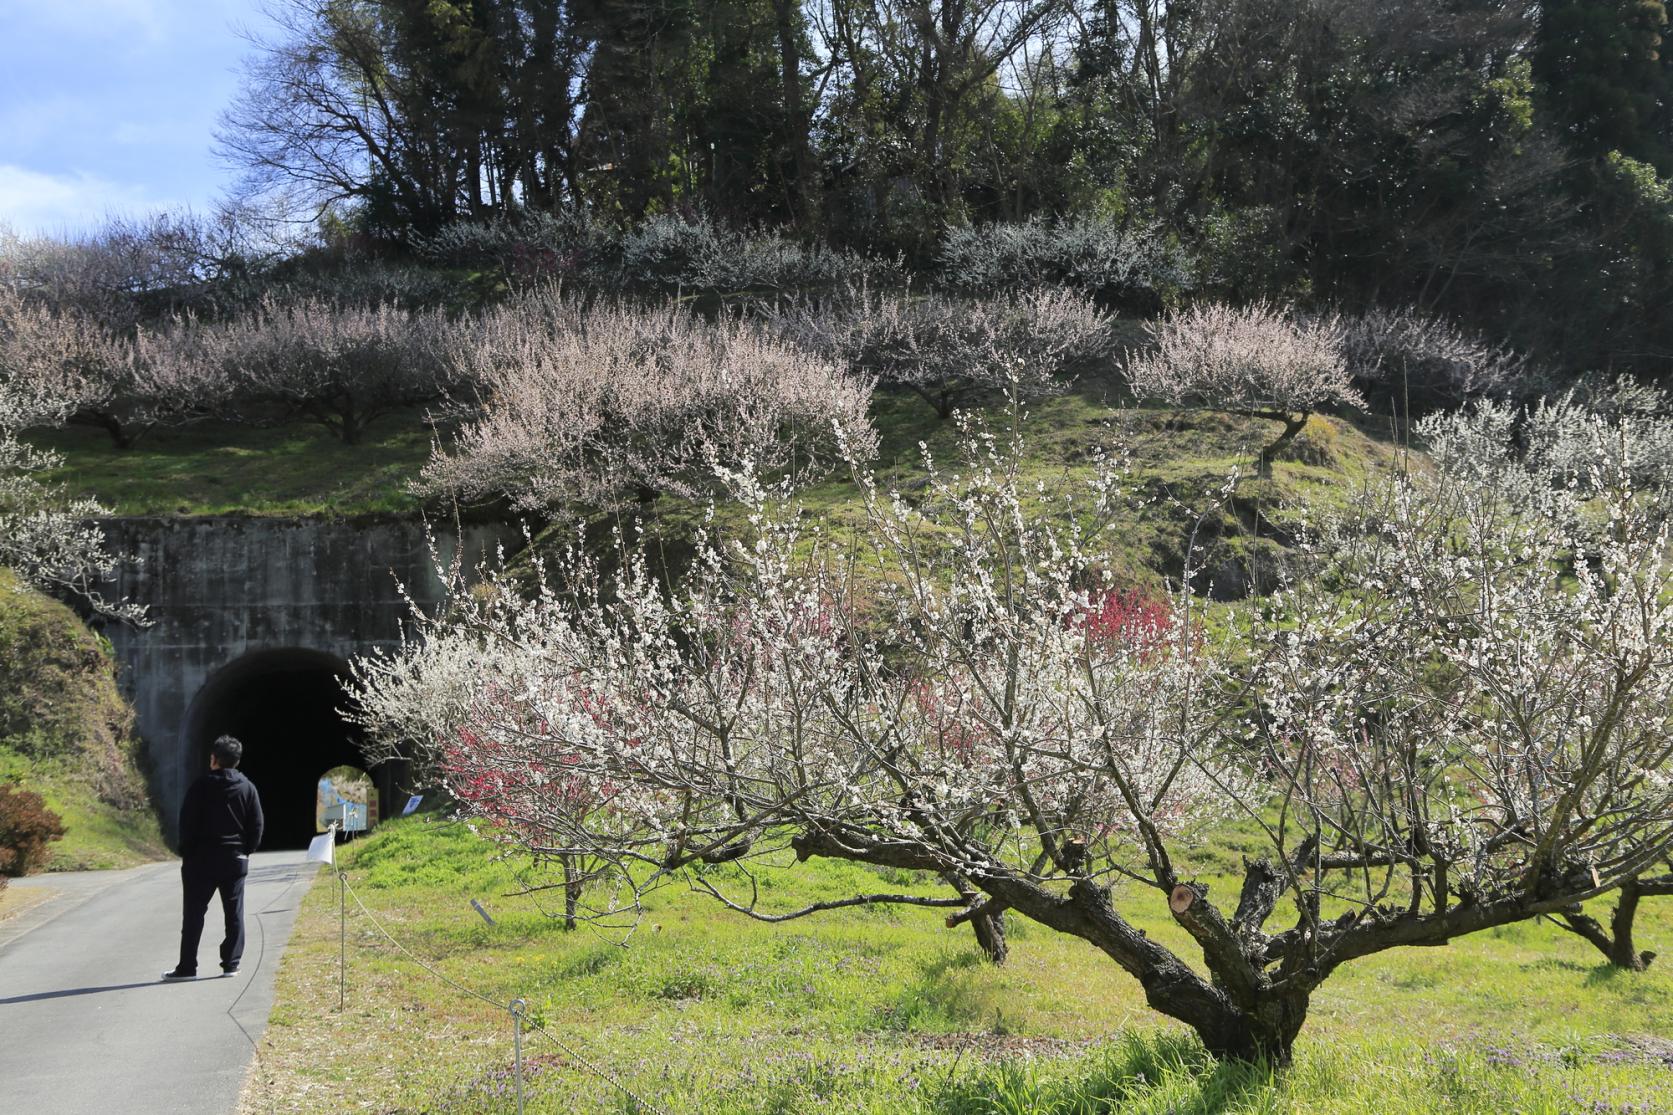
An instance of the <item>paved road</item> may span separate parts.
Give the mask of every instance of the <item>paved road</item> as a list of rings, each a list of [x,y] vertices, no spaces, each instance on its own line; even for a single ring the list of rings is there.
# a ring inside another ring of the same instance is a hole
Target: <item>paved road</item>
[[[246,953],[238,976],[164,985],[158,976],[173,966],[178,949],[180,890],[178,861],[119,871],[53,875],[13,881],[12,886],[45,887],[56,892],[52,899],[0,924],[0,1105],[6,1112],[105,1115],[228,1115],[235,1110],[240,1089],[272,1004],[278,959],[315,866],[298,851],[255,854],[246,888]],[[198,969],[218,974],[219,900],[211,902]]]

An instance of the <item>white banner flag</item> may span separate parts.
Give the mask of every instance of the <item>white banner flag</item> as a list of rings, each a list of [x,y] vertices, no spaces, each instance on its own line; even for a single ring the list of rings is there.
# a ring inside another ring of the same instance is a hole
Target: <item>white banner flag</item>
[[[327,864],[334,864],[334,849],[336,828],[334,824],[328,831],[317,836],[311,841],[307,852],[306,861]]]

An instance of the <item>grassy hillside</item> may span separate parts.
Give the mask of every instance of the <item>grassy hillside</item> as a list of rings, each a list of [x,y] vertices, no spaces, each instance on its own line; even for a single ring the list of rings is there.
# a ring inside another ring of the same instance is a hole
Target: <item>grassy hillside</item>
[[[132,450],[116,450],[103,432],[79,427],[39,432],[30,439],[63,455],[64,465],[47,476],[76,494],[96,498],[117,515],[300,515],[417,514],[422,504],[409,490],[429,456],[433,435],[420,411],[391,414],[373,427],[364,443],[348,447],[311,423],[259,428],[212,422],[150,433]],[[1031,404],[1028,440],[1029,467],[1040,476],[1083,467],[1091,450],[1102,445],[1128,452],[1140,491],[1156,500],[1154,511],[1122,533],[1124,548],[1136,570],[1166,571],[1177,565],[1181,508],[1203,504],[1234,467],[1244,474],[1237,504],[1209,527],[1243,553],[1260,532],[1244,529],[1302,499],[1334,498],[1393,456],[1391,448],[1340,419],[1316,416],[1269,481],[1253,479],[1255,453],[1278,430],[1275,423],[1211,413],[1127,408],[1109,380],[1087,379],[1066,395]],[[879,391],[872,412],[881,436],[879,467],[910,491],[920,468],[920,441],[943,463],[955,457],[958,430],[911,394]],[[855,512],[856,489],[845,479],[835,479],[804,494],[817,512],[840,519]],[[665,497],[653,510],[675,536],[696,521],[693,508]]]
[[[1635,975],[1610,969],[1579,940],[1547,924],[1520,924],[1436,948],[1396,951],[1349,965],[1318,993],[1292,1071],[1283,1076],[1205,1061],[1186,1032],[1146,1008],[1137,984],[1084,943],[1012,917],[1012,957],[1002,969],[986,964],[966,929],[948,931],[933,910],[847,910],[774,926],[748,921],[682,889],[658,893],[626,948],[617,933],[560,930],[551,896],[506,897],[537,876],[461,825],[420,818],[392,822],[343,852],[349,879],[369,908],[407,948],[450,978],[503,1001],[521,995],[551,1032],[669,1113],[968,1113],[1451,1112],[1620,1115],[1673,1110],[1673,966]],[[337,886],[326,872],[308,894],[280,972],[278,1001],[244,1100],[246,1112],[340,1109],[474,1113],[510,1111],[511,1032],[508,1016],[449,988],[388,945],[350,900],[348,1010],[337,1014]],[[538,1034],[527,1042],[532,1112],[632,1111],[621,1095]],[[818,861],[761,875],[775,908],[877,888],[930,890],[927,881],[905,873]],[[1142,929],[1174,946],[1184,941],[1160,900],[1129,893],[1123,905]],[[1673,948],[1673,902],[1645,904],[1640,934],[1649,947]],[[1233,864],[1241,835],[1233,829],[1213,851]],[[475,897],[493,914],[490,927],[469,906]]]
[[[39,793],[63,821],[67,836],[52,845],[49,869],[64,870],[127,866],[167,854],[139,767],[140,743],[133,730],[133,713],[118,691],[107,648],[68,607],[20,585],[10,574],[0,569],[0,778]]]
[[[1192,529],[1211,569],[1225,577],[1261,575],[1283,558],[1274,540],[1297,507],[1340,503],[1351,496],[1371,473],[1392,466],[1397,451],[1338,417],[1315,416],[1268,479],[1255,476],[1258,450],[1276,435],[1277,423],[1212,412],[1130,407],[1110,385],[1094,380],[1067,394],[1027,405],[1024,426],[1024,483],[1092,475],[1093,453],[1106,450],[1127,463],[1129,485],[1141,506],[1103,540],[1128,577],[1138,580],[1178,574]],[[958,470],[962,435],[954,422],[940,420],[912,395],[879,393],[872,411],[882,437],[877,467],[910,497],[923,485],[921,442],[941,468]],[[814,513],[839,523],[856,521],[859,511],[856,488],[844,477],[810,489],[802,498]],[[1235,471],[1241,478],[1231,502],[1217,507],[1218,494]],[[983,415],[1001,434],[1009,416],[996,406]]]
[[[62,454],[63,466],[43,476],[79,495],[95,497],[116,515],[342,515],[415,512],[419,503],[406,489],[430,455],[431,435],[419,411],[391,414],[373,426],[362,443],[348,447],[319,425],[304,423],[259,427],[216,422],[152,431],[129,450],[116,449],[104,432],[83,426],[33,433],[29,441]]]
[[[1341,418],[1316,414],[1267,478],[1256,476],[1257,453],[1280,429],[1277,423],[1208,411],[1133,407],[1110,386],[1092,380],[1063,395],[1028,404],[1024,419],[1023,487],[1092,478],[1094,453],[1107,452],[1126,464],[1131,510],[1100,539],[1119,581],[1142,584],[1180,575],[1188,545],[1194,537],[1205,582],[1195,587],[1235,600],[1271,578],[1287,560],[1283,539],[1299,508],[1340,505],[1353,498],[1368,478],[1397,466],[1400,448]],[[922,454],[927,450],[941,470],[958,471],[964,435],[955,422],[942,420],[913,394],[879,391],[871,411],[881,438],[876,471],[912,503],[926,487]],[[677,565],[687,551],[686,541],[706,517],[706,507],[663,496],[642,522],[646,550]],[[857,485],[844,473],[801,491],[796,498],[804,516],[816,517],[838,534],[863,527],[863,510]],[[1000,439],[1011,416],[997,404],[979,414]],[[719,531],[742,529],[742,511],[723,505],[716,514]],[[1229,501],[1222,494],[1233,474],[1240,478]],[[554,530],[553,541],[570,542],[568,526]],[[594,524],[604,529],[616,523],[608,514]]]

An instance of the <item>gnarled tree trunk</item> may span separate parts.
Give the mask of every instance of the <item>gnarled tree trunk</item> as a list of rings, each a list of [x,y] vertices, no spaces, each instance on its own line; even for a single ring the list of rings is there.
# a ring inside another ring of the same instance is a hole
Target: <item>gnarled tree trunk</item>
[[[979,945],[994,964],[1002,964],[1008,956],[1008,946],[1006,941],[1004,916],[1002,911],[975,916],[970,921]]]
[[[1287,447],[1304,428],[1310,416],[1309,412],[1292,413],[1281,412],[1277,413],[1266,413],[1259,416],[1284,422],[1284,427],[1279,436],[1261,450],[1259,460],[1259,476],[1264,477],[1271,477],[1273,463],[1281,452]]]
[[[994,899],[987,899],[966,880],[953,873],[943,873],[943,878],[956,889],[967,904],[967,909],[946,917],[947,928],[954,928],[964,922],[970,922],[979,946],[994,964],[1003,964],[1008,955],[1004,915],[1006,904]]]
[[[1673,874],[1651,879],[1632,879],[1623,884],[1607,927],[1578,907],[1558,913],[1554,919],[1558,925],[1585,939],[1596,947],[1613,966],[1636,972],[1646,971],[1657,955],[1654,951],[1639,951],[1634,942],[1634,923],[1640,900],[1646,896],[1673,895]]]

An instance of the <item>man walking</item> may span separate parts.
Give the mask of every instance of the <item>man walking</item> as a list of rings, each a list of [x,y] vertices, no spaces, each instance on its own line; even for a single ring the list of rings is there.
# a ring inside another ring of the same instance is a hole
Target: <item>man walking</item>
[[[219,890],[225,921],[225,936],[220,948],[221,973],[229,977],[238,971],[244,944],[243,893],[250,855],[260,844],[264,823],[259,797],[253,784],[236,769],[242,757],[243,745],[232,736],[222,735],[211,744],[210,770],[189,787],[181,808],[179,829],[184,901],[179,964],[162,978],[168,981],[196,978],[198,949],[209,899]]]

